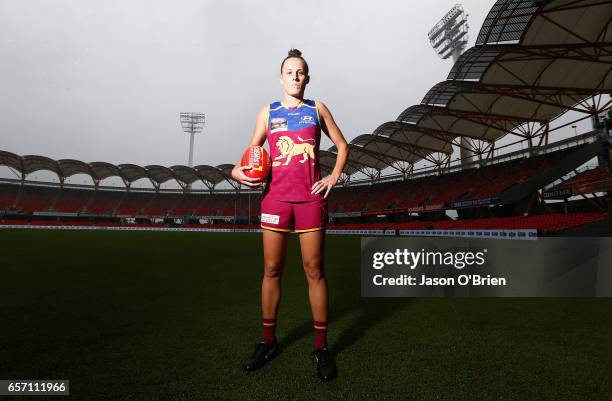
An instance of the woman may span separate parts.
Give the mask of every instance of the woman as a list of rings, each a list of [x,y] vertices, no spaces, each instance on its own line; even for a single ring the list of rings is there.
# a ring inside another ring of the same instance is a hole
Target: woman
[[[246,371],[256,370],[275,357],[280,352],[275,335],[276,320],[281,291],[281,277],[284,267],[284,259],[289,232],[298,232],[304,271],[308,280],[309,296],[315,331],[314,357],[317,365],[317,373],[322,380],[330,380],[336,376],[336,366],[332,355],[327,347],[328,289],[323,266],[324,244],[324,232],[327,207],[326,199],[331,189],[337,182],[348,156],[348,145],[327,107],[321,102],[304,99],[304,92],[309,81],[308,66],[298,49],[292,49],[282,63],[280,80],[284,93],[284,101],[272,103],[259,111],[250,145],[261,145],[268,140],[272,165],[261,204],[261,225],[263,229],[264,271],[261,294],[263,326],[263,338],[243,367]],[[338,154],[334,169],[328,177],[321,178],[318,154],[322,130],[336,145]],[[233,178],[243,184],[254,188],[262,185],[262,181],[248,177],[243,172],[251,167],[241,167],[239,161],[232,171]]]

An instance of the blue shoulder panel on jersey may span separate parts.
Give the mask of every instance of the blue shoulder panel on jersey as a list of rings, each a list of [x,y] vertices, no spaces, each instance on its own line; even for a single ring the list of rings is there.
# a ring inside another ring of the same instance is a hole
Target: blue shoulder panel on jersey
[[[316,102],[313,100],[304,100],[300,106],[293,109],[289,109],[283,106],[281,102],[275,102],[270,104],[269,120],[270,133],[277,133],[287,131],[295,131],[313,126],[317,127],[320,124],[318,112],[316,108]]]

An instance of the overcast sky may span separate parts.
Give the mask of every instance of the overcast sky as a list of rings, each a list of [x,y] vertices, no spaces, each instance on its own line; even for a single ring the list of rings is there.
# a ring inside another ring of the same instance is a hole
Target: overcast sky
[[[419,103],[431,86],[445,79],[453,63],[449,60],[441,60],[430,47],[426,32],[456,3],[451,0],[417,2],[402,0],[370,2],[311,0],[307,2],[270,1],[258,2],[249,1],[37,0],[0,0],[0,149],[20,154],[39,154],[56,159],[74,158],[89,162],[99,162],[172,165],[188,163],[188,136],[181,131],[179,116],[180,111],[205,111],[207,119],[203,134],[195,138],[194,164],[235,163],[247,145],[259,108],[283,96],[278,82],[279,66],[289,47],[299,47],[309,64],[312,78],[305,97],[325,101],[348,140],[372,131],[383,122],[395,119],[406,107]],[[471,0],[462,2],[470,23],[470,47],[494,1]],[[322,149],[332,144],[326,139]]]

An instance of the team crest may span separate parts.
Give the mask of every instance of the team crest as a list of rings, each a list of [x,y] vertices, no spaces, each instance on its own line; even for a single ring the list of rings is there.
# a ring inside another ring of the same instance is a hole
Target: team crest
[[[315,160],[314,145],[307,142],[310,141],[314,142],[314,139],[308,139],[304,140],[298,136],[300,143],[296,143],[290,136],[280,136],[276,142],[276,146],[281,154],[275,157],[272,166],[275,167],[282,165],[288,165],[291,160],[294,156],[302,156],[302,159],[298,161],[304,164],[308,159]],[[282,159],[286,159],[284,163],[281,162]]]

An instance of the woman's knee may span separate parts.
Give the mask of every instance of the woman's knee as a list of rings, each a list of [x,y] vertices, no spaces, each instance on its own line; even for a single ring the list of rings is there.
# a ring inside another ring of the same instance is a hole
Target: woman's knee
[[[283,267],[282,264],[276,263],[266,263],[264,267],[264,277],[268,279],[277,279],[281,277],[283,271]]]
[[[314,259],[315,260],[305,261],[303,265],[306,276],[309,281],[318,281],[325,277],[324,270],[322,264],[320,260]]]

